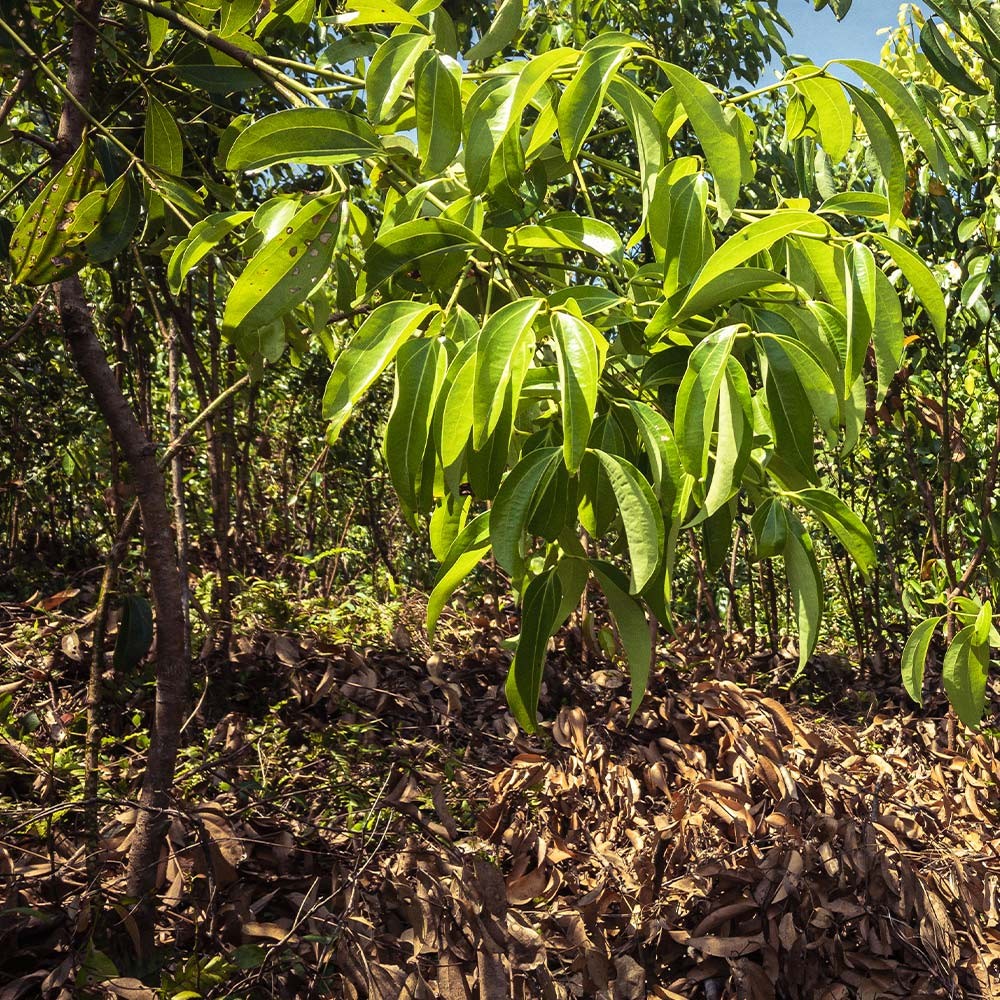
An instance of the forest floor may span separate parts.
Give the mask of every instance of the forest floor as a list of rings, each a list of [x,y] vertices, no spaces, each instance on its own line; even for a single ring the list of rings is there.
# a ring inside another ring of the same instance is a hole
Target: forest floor
[[[161,863],[158,935],[163,967],[144,986],[123,964],[129,942],[109,937],[97,900],[121,908],[123,876],[144,747],[141,709],[150,705],[150,683],[108,681],[100,811],[101,885],[89,881],[81,783],[89,625],[53,603],[0,606],[0,1000],[28,997],[441,998],[725,998],[813,1000],[1000,997],[1000,741],[996,731],[959,732],[950,749],[943,700],[914,713],[894,675],[858,677],[846,660],[819,656],[801,685],[781,687],[785,661],[751,655],[745,639],[682,636],[663,648],[642,708],[629,724],[627,678],[606,660],[584,665],[577,635],[565,633],[550,656],[538,735],[518,733],[504,705],[507,629],[482,612],[448,618],[433,652],[422,638],[420,606],[405,603],[391,643],[342,645],[315,634],[255,630],[237,637],[234,652],[198,661],[196,707],[185,733],[171,827]]]

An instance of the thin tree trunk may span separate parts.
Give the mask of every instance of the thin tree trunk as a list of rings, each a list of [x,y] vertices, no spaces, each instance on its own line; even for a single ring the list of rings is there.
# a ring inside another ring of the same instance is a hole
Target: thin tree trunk
[[[177,553],[181,587],[181,596],[184,622],[185,658],[190,661],[190,593],[188,581],[188,566],[189,544],[184,482],[184,449],[178,449],[171,462],[171,483],[175,526],[177,538]],[[181,415],[179,382],[180,352],[176,325],[172,321],[168,327],[169,401],[169,426],[171,439],[177,439],[181,432]]]
[[[188,695],[189,665],[186,655],[181,581],[164,480],[156,460],[155,448],[142,430],[117,381],[96,332],[92,315],[80,281],[75,275],[60,282],[56,296],[65,337],[76,366],[129,465],[142,516],[145,549],[156,616],[156,707],[138,812],[130,850],[126,882],[128,894],[139,902],[134,912],[140,964],[152,956],[155,911],[152,896],[164,830],[164,812],[172,786],[182,721]],[[96,56],[96,26],[103,0],[76,0],[67,75],[68,92],[85,108],[90,102],[93,66]],[[69,98],[63,105],[58,132],[59,143],[66,156],[80,144],[84,122],[83,112]]]

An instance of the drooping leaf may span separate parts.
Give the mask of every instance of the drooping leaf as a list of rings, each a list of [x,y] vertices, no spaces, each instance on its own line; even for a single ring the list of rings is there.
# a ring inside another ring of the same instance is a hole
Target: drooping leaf
[[[167,271],[170,288],[174,295],[178,293],[187,274],[217,246],[227,235],[244,222],[253,217],[254,213],[247,211],[218,212],[198,223],[192,228],[187,237],[178,244],[171,255]]]
[[[594,560],[589,564],[605,595],[628,666],[631,682],[631,704],[629,716],[630,720],[635,716],[647,689],[653,651],[649,624],[641,604],[629,594],[629,581],[621,571],[611,563]]]
[[[339,109],[313,107],[282,110],[253,122],[238,135],[229,150],[225,165],[226,170],[255,170],[283,163],[315,165],[333,165],[349,163],[380,154],[382,147],[380,139],[363,119]]]
[[[989,667],[989,645],[975,642],[975,626],[971,625],[962,629],[954,638],[945,655],[942,667],[942,681],[950,702],[961,721],[972,729],[977,728],[982,719],[985,706],[986,685]]]
[[[131,672],[151,648],[154,636],[154,626],[151,606],[146,598],[136,595],[130,595],[123,599],[121,613],[113,658],[114,669],[121,674]]]
[[[521,610],[521,630],[515,655],[505,685],[505,692],[512,714],[522,728],[532,733],[537,729],[536,715],[546,657],[547,642],[556,626],[556,618],[561,602],[561,583],[553,568],[530,580],[524,592]]]
[[[433,175],[443,170],[451,163],[458,151],[462,136],[462,110],[460,88],[461,68],[455,60],[434,52],[424,52],[418,61],[414,83],[414,96],[417,124],[418,150],[424,175]]]
[[[535,339],[533,324],[542,306],[542,299],[529,297],[517,300],[501,308],[488,319],[481,332],[477,349],[473,401],[473,444],[479,449],[496,427],[503,406],[507,387],[511,384],[515,401],[528,366]]]
[[[853,510],[842,500],[829,490],[821,488],[809,488],[795,493],[795,498],[820,519],[842,543],[866,579],[870,579],[872,571],[877,563],[877,558],[874,539],[869,529]]]
[[[434,484],[425,474],[426,464],[424,460],[428,447],[431,420],[437,396],[445,375],[446,363],[443,346],[435,336],[407,341],[396,354],[396,375],[393,400],[383,442],[383,452],[394,489],[404,510],[410,513],[426,511],[430,503],[430,489]]]
[[[799,80],[798,74],[810,72],[810,67],[801,67],[786,74],[786,78],[795,75],[795,89],[813,105],[817,116],[820,141],[833,162],[839,162],[845,157],[853,140],[854,128],[854,119],[841,83],[829,77],[814,77]]]
[[[603,335],[585,320],[563,311],[553,311],[552,326],[556,342],[563,420],[563,452],[565,465],[570,473],[575,473],[579,468],[589,440],[597,398],[599,380],[607,345]]]
[[[787,532],[783,553],[787,578],[795,609],[798,630],[799,660],[796,676],[801,675],[817,643],[823,608],[823,590],[822,579],[815,557],[811,540],[803,525],[795,515],[786,510]]]
[[[890,225],[894,225],[902,212],[906,182],[904,157],[894,123],[878,101],[865,91],[848,85],[854,101],[854,105],[863,124],[870,144],[886,184]]]
[[[483,36],[465,53],[466,61],[485,61],[503,50],[514,40],[520,28],[524,4],[523,0],[504,0],[498,6],[496,16]]]
[[[877,267],[873,255],[863,244],[853,243],[847,247],[845,258],[845,284],[847,303],[847,318],[844,398],[862,372],[874,330],[876,306],[876,275]]]
[[[636,594],[644,589],[656,573],[664,541],[664,526],[658,503],[650,485],[636,468],[621,457],[598,450],[593,450],[613,490],[624,527],[632,573],[631,593]]]
[[[561,449],[549,447],[530,452],[515,466],[503,481],[492,506],[491,541],[497,563],[516,579],[521,573],[521,545],[528,529],[528,524],[538,507],[559,463]]]
[[[782,554],[786,545],[788,533],[788,524],[783,503],[773,498],[767,498],[754,513],[751,519],[751,527],[755,540],[758,558],[770,558]]]
[[[433,639],[440,613],[459,585],[478,564],[490,549],[490,511],[486,511],[469,521],[452,544],[438,572],[433,589],[428,599],[426,626],[429,639]]]
[[[916,295],[923,305],[937,333],[940,342],[944,343],[947,324],[947,310],[940,284],[920,256],[911,249],[888,236],[873,232],[868,235],[887,252],[903,273]]]
[[[881,404],[901,364],[905,345],[902,309],[896,291],[882,269],[875,268],[875,300],[873,341],[876,363],[877,384],[876,405]]]
[[[919,37],[921,49],[933,67],[948,83],[967,94],[974,96],[982,96],[987,92],[971,78],[947,41],[943,38],[934,22],[928,18],[921,29]]]
[[[939,616],[927,619],[918,624],[907,640],[902,653],[901,662],[902,681],[905,689],[913,701],[919,705],[923,705],[923,682],[926,659],[933,634],[944,617]]]
[[[751,453],[753,433],[751,392],[745,370],[735,359],[729,357],[718,398],[718,422],[714,464],[701,516],[697,517],[693,524],[713,515],[729,502],[739,488]]]
[[[323,417],[331,422],[327,441],[335,442],[353,407],[393,358],[400,347],[438,307],[429,304],[404,300],[385,303],[374,310],[354,335],[348,345],[338,356],[324,393],[322,411]]]

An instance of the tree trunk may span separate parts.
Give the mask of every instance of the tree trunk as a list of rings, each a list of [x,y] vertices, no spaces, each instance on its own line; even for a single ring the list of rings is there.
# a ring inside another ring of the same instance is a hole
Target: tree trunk
[[[64,333],[75,364],[129,466],[142,516],[144,545],[156,616],[156,707],[145,773],[127,871],[127,893],[139,902],[134,914],[140,963],[146,963],[152,954],[155,909],[153,898],[158,860],[165,831],[164,812],[171,791],[183,715],[188,695],[189,676],[182,599],[182,583],[166,494],[166,483],[156,461],[155,448],[140,426],[115,377],[99,339],[80,279],[74,276],[59,282],[57,297]],[[102,0],[76,0],[66,87],[79,104],[67,99],[63,106],[57,135],[61,149],[66,157],[80,144],[85,117],[80,107],[89,107],[94,60],[96,56],[96,25],[99,21]]]

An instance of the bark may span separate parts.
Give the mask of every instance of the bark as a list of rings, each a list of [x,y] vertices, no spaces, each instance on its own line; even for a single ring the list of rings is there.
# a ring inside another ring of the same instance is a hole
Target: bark
[[[181,726],[188,695],[189,665],[186,655],[181,579],[163,475],[156,460],[155,449],[138,422],[115,377],[96,332],[93,317],[79,279],[75,275],[60,282],[56,295],[64,332],[73,360],[130,468],[142,519],[144,543],[156,616],[156,704],[148,757],[130,852],[126,882],[128,894],[138,902],[134,912],[140,965],[146,963],[152,955],[155,910],[153,897],[158,859],[165,830],[165,812],[172,786]],[[66,87],[83,108],[90,104],[93,67],[96,55],[96,26],[100,16],[102,0],[75,0]],[[80,144],[84,122],[83,112],[69,98],[63,104],[57,139],[66,156]]]

